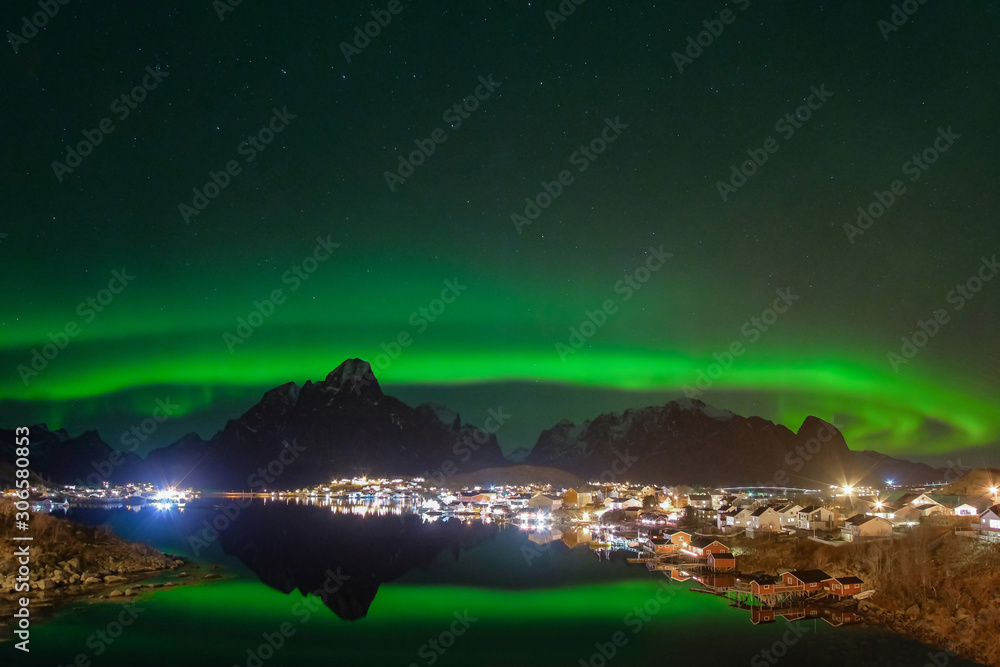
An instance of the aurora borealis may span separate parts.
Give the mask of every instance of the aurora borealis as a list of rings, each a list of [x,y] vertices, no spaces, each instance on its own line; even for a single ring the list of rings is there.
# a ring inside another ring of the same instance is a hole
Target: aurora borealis
[[[18,1],[5,9],[9,49],[0,60],[11,132],[1,160],[6,204],[0,226],[0,266],[6,291],[0,313],[0,410],[4,427],[40,422],[77,432],[96,427],[111,445],[166,397],[181,407],[150,438],[159,447],[194,429],[207,438],[277,384],[318,380],[349,356],[369,360],[385,391],[411,403],[438,400],[474,423],[499,404],[514,417],[496,436],[506,451],[531,446],[538,432],[558,422],[695,395],[713,405],[797,427],[809,413],[837,423],[851,448],[967,465],[1000,464],[1000,282],[996,277],[997,232],[998,3],[763,3],[750,0],[682,3],[518,2],[441,7],[352,1],[288,6],[204,2],[184,8],[69,3],[29,37],[37,3]]]

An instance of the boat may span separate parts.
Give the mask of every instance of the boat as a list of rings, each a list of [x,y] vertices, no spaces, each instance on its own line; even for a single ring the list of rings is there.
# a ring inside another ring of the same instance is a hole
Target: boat
[[[875,589],[868,589],[870,590],[863,591],[854,595],[853,594],[853,598],[859,600],[863,600],[869,598],[875,594]]]

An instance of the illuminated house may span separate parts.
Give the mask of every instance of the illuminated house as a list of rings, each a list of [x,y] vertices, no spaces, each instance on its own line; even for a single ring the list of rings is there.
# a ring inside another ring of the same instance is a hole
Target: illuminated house
[[[747,527],[747,535],[751,537],[766,533],[776,533],[781,531],[781,517],[773,508],[765,506],[755,510],[750,514],[749,523]]]
[[[982,538],[989,541],[1000,542],[1000,504],[994,505],[983,512],[979,517],[979,527]]]
[[[581,508],[592,503],[593,501],[591,492],[580,492],[570,488],[563,494],[562,499],[563,506],[567,508]]]
[[[809,506],[798,511],[796,527],[800,529],[811,530],[832,530],[834,526],[834,516],[831,510],[821,507]]]
[[[888,520],[882,517],[860,514],[848,518],[841,530],[842,538],[847,541],[856,541],[861,539],[887,537],[892,536],[893,524]]]

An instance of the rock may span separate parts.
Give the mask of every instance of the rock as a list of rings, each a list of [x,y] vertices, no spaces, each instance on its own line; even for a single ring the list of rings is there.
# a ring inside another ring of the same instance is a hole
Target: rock
[[[179,578],[180,578],[189,576],[187,572],[181,572],[174,575]]]
[[[909,619],[914,620],[918,619],[921,614],[921,610],[918,604],[914,604],[906,610],[905,614]]]
[[[56,581],[57,582],[61,581],[64,577],[65,576],[63,571],[61,570],[55,570],[52,574],[52,579]]]
[[[137,594],[134,588],[129,588],[124,591],[124,595],[127,596],[133,596]]]
[[[80,562],[79,558],[72,558],[65,562],[63,569],[73,573],[80,573]]]
[[[55,588],[56,585],[54,581],[50,579],[42,579],[35,584],[35,587],[40,590],[46,590],[50,589]]]
[[[220,574],[214,573],[208,573],[203,576],[203,579],[220,579],[222,578]]]
[[[969,617],[969,613],[965,608],[960,608],[956,610],[956,611],[953,617],[956,622],[961,621]]]
[[[126,581],[125,577],[114,575],[109,575],[104,577],[104,582],[111,584],[118,583]]]
[[[122,591],[118,590],[114,590],[110,592],[108,597],[117,597],[122,596],[124,595]]]
[[[76,583],[81,580],[81,576],[78,574],[74,573],[70,576],[69,581],[72,583]]]
[[[96,584],[103,583],[101,579],[95,576],[91,576],[84,579],[84,584]]]

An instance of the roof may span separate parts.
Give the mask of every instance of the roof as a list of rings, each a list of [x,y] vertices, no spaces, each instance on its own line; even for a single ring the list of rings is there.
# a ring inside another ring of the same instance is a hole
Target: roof
[[[751,516],[756,517],[762,516],[765,513],[772,508],[766,506],[757,509],[751,513]]]
[[[703,548],[719,541],[715,539],[710,537],[697,537],[690,542],[690,546],[697,548]]]
[[[844,577],[838,577],[834,579],[842,585],[859,584],[864,584],[863,580],[856,576],[848,576]]]
[[[985,510],[979,515],[980,517],[988,513],[992,513],[1000,518],[1000,504],[998,504],[990,507]]]
[[[710,501],[712,498],[711,494],[703,493],[701,494],[690,494],[688,497],[689,501],[692,500],[706,500]]]
[[[789,571],[788,574],[805,583],[819,583],[833,578],[822,570],[816,569],[806,570]]]
[[[730,559],[735,560],[735,555],[728,552],[723,552],[721,553],[714,553],[710,556],[715,560],[728,560]]]
[[[799,513],[809,513],[813,512],[816,508],[815,506],[810,505],[799,510]]]

